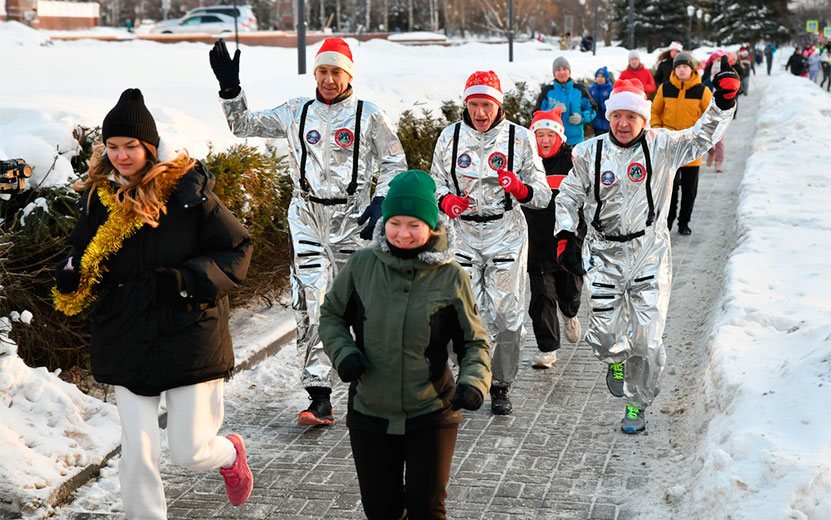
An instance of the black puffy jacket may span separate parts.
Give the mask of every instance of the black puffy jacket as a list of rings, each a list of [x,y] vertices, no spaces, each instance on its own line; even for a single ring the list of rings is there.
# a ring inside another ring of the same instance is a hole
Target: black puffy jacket
[[[547,207],[543,209],[530,209],[522,206],[528,226],[529,243],[527,269],[528,273],[550,273],[561,269],[556,260],[556,241],[554,237],[554,231],[556,220],[555,199],[560,190],[555,188],[569,172],[572,168],[572,147],[563,143],[558,153],[548,158],[542,159],[547,179],[552,189],[552,197]],[[585,225],[582,220],[578,230],[579,239],[585,236]]]
[[[145,225],[124,241],[120,250],[105,262],[107,270],[97,290],[98,297],[92,316],[91,368],[96,381],[122,386],[139,395],[153,396],[168,389],[230,376],[234,366],[233,350],[228,322],[229,310],[228,293],[243,281],[250,262],[252,247],[248,232],[211,190],[214,184],[214,175],[198,163],[192,170],[183,176],[167,204],[168,214],[162,215],[156,228]],[[79,200],[80,218],[70,237],[74,255],[79,258],[109,214],[95,192],[90,200],[86,191]],[[171,305],[156,303],[156,268],[177,268],[182,273],[189,296]]]

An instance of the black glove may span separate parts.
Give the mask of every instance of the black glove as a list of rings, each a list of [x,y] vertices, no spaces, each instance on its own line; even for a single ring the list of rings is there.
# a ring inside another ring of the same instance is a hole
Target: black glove
[[[470,385],[464,384],[459,384],[456,388],[455,392],[450,401],[452,411],[458,410],[462,408],[473,411],[479,409],[483,403],[484,397],[480,391]]]
[[[567,271],[578,276],[582,276],[586,274],[582,264],[582,258],[580,248],[577,246],[575,237],[573,233],[566,231],[561,231],[557,236],[557,245],[556,256],[558,264]]]
[[[370,365],[366,357],[361,353],[353,353],[342,360],[337,369],[338,374],[342,381],[349,383],[358,380],[363,373]]]
[[[154,270],[156,283],[156,304],[161,307],[171,307],[178,306],[184,303],[182,293],[186,287],[181,271],[171,268],[157,268]]]
[[[59,292],[65,294],[73,293],[77,290],[80,282],[80,265],[75,265],[76,261],[74,257],[70,256],[67,261],[59,265],[56,271],[56,285]]]
[[[714,96],[716,104],[720,109],[725,110],[731,109],[736,103],[734,98],[741,86],[741,82],[737,73],[730,67],[727,55],[721,57],[721,71],[714,78],[712,82],[714,86]]]
[[[374,197],[369,205],[357,220],[357,225],[363,225],[369,218],[369,222],[367,226],[363,228],[359,235],[363,240],[371,240],[377,222],[382,215],[382,207],[381,207],[384,197]]]
[[[224,41],[221,38],[215,42],[214,46],[209,52],[210,64],[217,79],[220,85],[220,96],[226,99],[231,99],[239,94],[240,89],[239,70],[240,49],[235,50],[234,59],[231,59]]]

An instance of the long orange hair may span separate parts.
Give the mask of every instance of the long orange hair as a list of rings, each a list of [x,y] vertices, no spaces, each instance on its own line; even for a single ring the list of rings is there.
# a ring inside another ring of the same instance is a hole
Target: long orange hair
[[[120,175],[107,156],[105,143],[99,143],[94,148],[89,167],[87,179],[74,183],[72,188],[81,191],[91,186],[89,197],[101,185],[109,183],[114,179],[122,180],[116,193],[117,204],[128,213],[135,213],[151,227],[157,227],[159,219],[167,211],[165,205],[159,199],[158,176],[172,176],[178,179],[195,167],[197,161],[189,156],[186,150],[182,151],[173,160],[159,162],[156,147],[143,141],[139,141],[147,152],[147,162],[144,168],[128,179]]]

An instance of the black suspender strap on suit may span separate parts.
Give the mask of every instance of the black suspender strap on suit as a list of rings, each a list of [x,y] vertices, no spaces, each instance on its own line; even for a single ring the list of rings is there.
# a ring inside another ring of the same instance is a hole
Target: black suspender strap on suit
[[[315,101],[312,99],[305,103],[303,107],[300,120],[299,135],[301,149],[300,172],[300,186],[302,190],[308,192],[310,187],[306,179],[306,174],[305,167],[306,169],[307,152],[304,131],[305,133],[305,128],[306,118],[309,106]]]
[[[457,156],[458,150],[458,146],[460,134],[461,122],[457,122],[454,129],[452,148],[452,152],[451,177],[455,187],[457,196],[462,196],[461,192],[456,174],[456,165],[458,160]]]
[[[598,232],[602,232],[603,227],[600,221],[600,218],[602,203],[600,196],[600,171],[603,140],[602,138],[597,140],[595,163],[594,186],[594,194],[596,205],[596,210],[592,221],[592,225]]]
[[[363,101],[359,100],[357,105],[356,118],[356,122],[354,134],[353,162],[352,167],[352,177],[347,189],[347,194],[352,196],[355,192],[357,187],[358,170],[360,161],[360,151],[361,121],[362,115]]]

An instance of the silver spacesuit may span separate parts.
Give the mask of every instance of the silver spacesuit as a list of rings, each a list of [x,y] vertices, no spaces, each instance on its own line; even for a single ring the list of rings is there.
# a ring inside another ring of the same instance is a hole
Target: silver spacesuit
[[[650,405],[658,393],[666,356],[662,340],[670,294],[672,272],[669,231],[666,218],[674,175],[679,167],[700,157],[722,138],[736,109],[723,111],[712,102],[693,127],[679,131],[647,127],[639,137],[624,147],[616,143],[608,133],[576,145],[573,152],[573,170],[562,183],[556,201],[556,232],[565,231],[576,233],[581,207],[587,220],[591,220],[582,250],[582,260],[586,273],[585,283],[590,303],[590,323],[585,338],[597,357],[608,364],[626,361],[623,386],[627,404],[640,409]]]
[[[330,105],[318,99],[295,98],[273,109],[255,112],[249,111],[244,92],[236,97],[221,101],[230,129],[238,137],[286,138],[288,142],[291,177],[294,185],[288,216],[294,255],[291,271],[291,288],[297,326],[297,345],[300,364],[303,368],[301,379],[304,387],[330,387],[331,363],[324,353],[318,335],[319,307],[337,272],[345,263],[352,252],[367,245],[358,235],[362,227],[356,221],[370,202],[373,180],[378,169],[380,174],[374,196],[384,196],[391,178],[407,169],[405,154],[400,142],[385,116],[376,105],[352,96]]]
[[[516,376],[525,334],[523,325],[525,316],[525,278],[528,242],[526,221],[517,201],[500,186],[497,173],[500,167],[513,172],[530,190],[528,198],[523,204],[536,209],[547,207],[552,193],[547,184],[533,134],[528,129],[503,120],[486,132],[478,131],[464,122],[454,123],[443,130],[436,143],[431,170],[437,185],[437,196],[440,200],[446,193],[469,198],[470,207],[453,221],[459,238],[456,259],[469,273],[478,308],[490,336],[492,350],[493,385],[500,388],[511,384]]]

